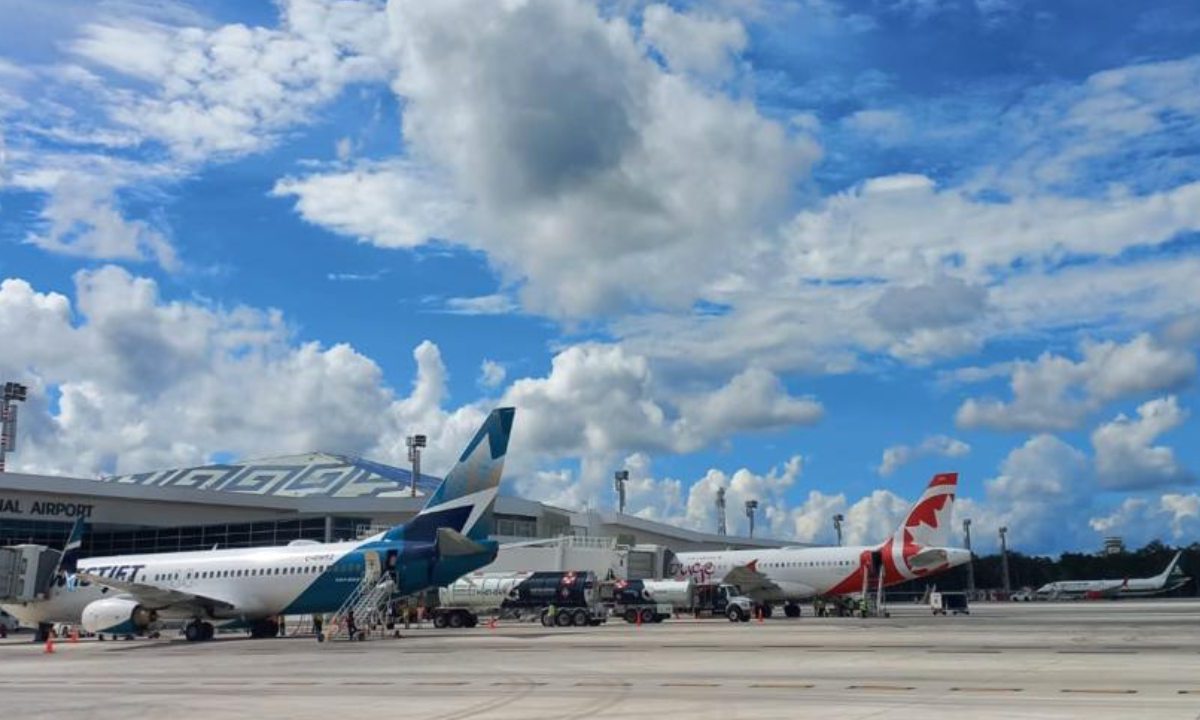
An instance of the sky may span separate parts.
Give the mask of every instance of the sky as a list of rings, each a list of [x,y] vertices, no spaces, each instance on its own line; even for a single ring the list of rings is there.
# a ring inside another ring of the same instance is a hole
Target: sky
[[[504,491],[574,508],[613,508],[613,471],[629,469],[628,511],[683,526],[714,531],[716,489],[727,487],[731,532],[745,533],[744,500],[759,499],[758,532],[809,542],[833,542],[832,515],[844,513],[847,542],[882,541],[935,472],[960,472],[957,518],[971,517],[975,548],[991,551],[1004,524],[1012,547],[1030,554],[1099,549],[1103,536],[1186,544],[1200,540],[1197,362],[1200,324],[1200,11],[1194,3],[994,0],[704,0],[667,4],[622,0],[298,0],[185,3],[174,0],[0,0],[0,376],[29,384],[13,470],[92,476],[324,449],[404,466],[406,434],[427,433],[426,470],[444,473],[492,406],[518,407]]]

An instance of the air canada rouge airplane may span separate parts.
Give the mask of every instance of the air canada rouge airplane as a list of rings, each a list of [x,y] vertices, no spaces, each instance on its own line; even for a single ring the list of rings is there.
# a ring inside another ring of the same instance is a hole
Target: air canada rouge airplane
[[[743,594],[752,598],[768,616],[773,603],[784,603],[787,617],[797,617],[800,613],[799,601],[814,597],[862,593],[865,578],[869,578],[871,591],[876,590],[880,572],[885,587],[937,573],[967,563],[971,556],[969,550],[948,546],[951,539],[952,514],[958,474],[946,473],[935,476],[893,535],[878,545],[678,553],[674,575],[681,579],[690,578],[701,583],[723,583],[737,586]]]
[[[147,631],[163,619],[184,622],[188,640],[211,639],[215,623],[241,622],[249,627],[253,636],[272,636],[278,631],[274,618],[283,615],[337,612],[371,570],[394,569],[395,592],[402,595],[452,583],[457,578],[494,561],[498,546],[488,536],[515,412],[512,408],[494,409],[420,513],[408,523],[357,541],[328,543],[300,540],[285,546],[87,558],[76,560],[83,527],[78,522],[60,562],[60,579],[45,600],[3,608],[25,624],[80,623],[91,633],[132,634]]]

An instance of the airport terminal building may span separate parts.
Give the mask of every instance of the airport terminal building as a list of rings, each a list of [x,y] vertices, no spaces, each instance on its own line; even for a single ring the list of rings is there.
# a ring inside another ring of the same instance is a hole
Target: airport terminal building
[[[280,545],[299,539],[326,541],[352,539],[405,521],[417,513],[440,480],[423,474],[414,484],[411,471],[353,457],[324,453],[312,453],[229,464],[220,464],[96,478],[0,473],[0,547],[27,542],[61,549],[74,519],[84,517],[89,525],[84,541],[83,556]],[[494,539],[504,543],[565,536],[614,538],[621,544],[658,544],[676,551],[731,548],[776,547],[785,544],[767,539],[724,536],[679,528],[633,516],[601,511],[576,512],[517,497],[501,495],[496,504]]]

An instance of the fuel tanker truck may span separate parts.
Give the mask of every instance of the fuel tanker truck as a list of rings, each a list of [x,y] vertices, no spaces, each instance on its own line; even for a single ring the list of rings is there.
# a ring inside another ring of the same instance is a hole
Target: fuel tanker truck
[[[628,623],[642,623],[661,622],[670,617],[674,612],[692,608],[695,604],[694,586],[690,578],[683,580],[628,580],[618,581],[611,586],[611,601],[614,615],[620,616]]]
[[[476,573],[462,578],[439,591],[439,607],[431,611],[435,627],[474,627],[482,613],[502,617],[537,617],[547,627],[592,626],[602,624],[607,619],[607,608],[600,599],[600,584],[593,572],[526,572]]]

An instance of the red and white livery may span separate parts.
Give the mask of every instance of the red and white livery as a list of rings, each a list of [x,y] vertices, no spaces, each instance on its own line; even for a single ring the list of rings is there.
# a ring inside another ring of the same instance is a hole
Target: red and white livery
[[[869,579],[872,590],[878,585],[880,573],[885,587],[932,575],[966,563],[971,559],[969,550],[950,546],[953,509],[958,473],[944,473],[935,476],[891,537],[876,545],[680,553],[674,575],[680,578],[689,577],[700,583],[726,583],[735,585],[761,605],[788,603],[788,615],[794,615],[795,602],[818,596],[840,595],[862,592],[865,578]]]

